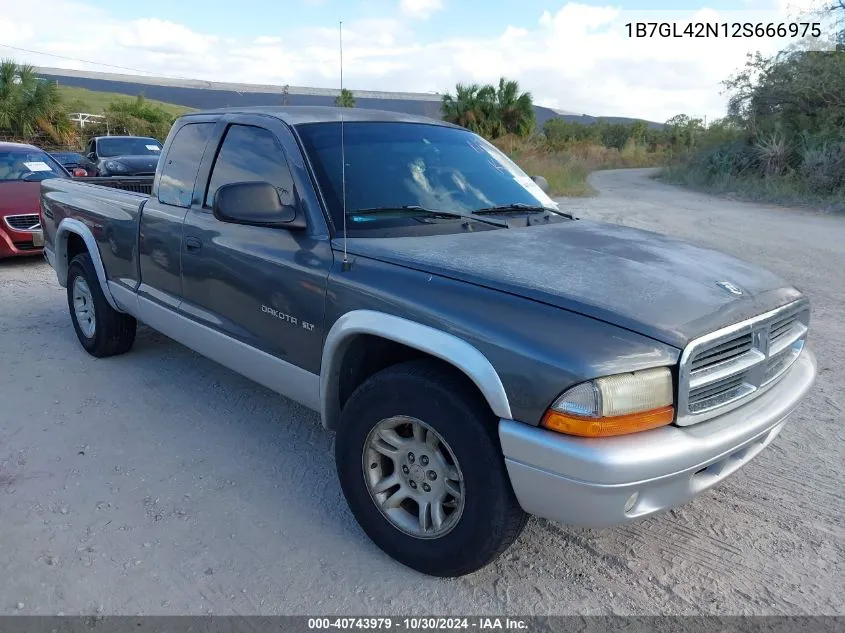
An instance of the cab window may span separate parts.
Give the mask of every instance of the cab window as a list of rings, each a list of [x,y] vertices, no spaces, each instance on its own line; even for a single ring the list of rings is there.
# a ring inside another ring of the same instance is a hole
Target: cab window
[[[295,201],[292,175],[282,149],[273,133],[263,128],[252,126],[235,124],[228,128],[213,168],[205,198],[205,207],[212,208],[215,193],[222,185],[239,182],[267,182],[276,187],[283,204],[294,206]]]
[[[158,199],[160,203],[180,207],[191,207],[193,192],[199,165],[208,140],[214,127],[214,123],[191,123],[182,127],[176,134],[164,160],[161,173],[158,192]]]

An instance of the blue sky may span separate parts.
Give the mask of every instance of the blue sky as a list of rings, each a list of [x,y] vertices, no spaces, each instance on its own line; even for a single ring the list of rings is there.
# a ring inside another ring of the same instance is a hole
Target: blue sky
[[[444,92],[453,90],[456,82],[496,82],[501,75],[519,81],[522,88],[531,92],[537,103],[568,112],[639,117],[659,121],[681,113],[712,119],[725,113],[721,82],[743,65],[747,52],[776,52],[784,43],[765,39],[719,40],[637,39],[626,36],[623,24],[632,20],[782,21],[787,16],[775,8],[821,0],[681,0],[675,3],[664,0],[361,0],[148,0],[134,3],[112,0],[44,0],[36,11],[29,2],[6,2],[0,14],[0,55],[36,65],[115,73],[104,64],[128,67],[149,75],[219,81],[334,88],[339,84],[337,22],[344,21],[344,85],[353,90]],[[763,13],[745,14],[736,9],[766,9]]]
[[[390,0],[365,0],[358,2],[345,0],[237,0],[237,11],[232,11],[233,3],[229,0],[146,0],[142,3],[94,0],[89,3],[124,19],[167,16],[169,20],[190,25],[197,30],[224,31],[234,36],[278,35],[291,29],[332,25],[341,20],[388,17],[399,14],[397,3]],[[459,35],[497,35],[505,25],[528,28],[535,24],[544,11],[563,4],[544,0],[508,0],[492,3],[488,0],[444,0],[442,9],[417,27],[418,35],[431,38]],[[736,9],[738,4],[753,5],[743,0],[711,0],[704,2],[689,0],[653,0],[635,1],[628,0],[620,2],[583,1],[584,5],[617,7],[626,10],[642,9],[655,10],[711,8],[718,9]]]

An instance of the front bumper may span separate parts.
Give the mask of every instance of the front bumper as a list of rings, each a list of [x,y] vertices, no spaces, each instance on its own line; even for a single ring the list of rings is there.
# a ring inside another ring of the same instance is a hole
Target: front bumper
[[[33,236],[34,232],[26,231],[15,231],[4,225],[0,225],[0,258],[12,257],[41,255],[43,247],[34,245]],[[0,218],[0,223],[2,223],[2,218]]]
[[[591,527],[605,527],[629,522],[682,504],[721,481],[750,461],[778,435],[790,414],[812,386],[816,373],[816,361],[810,350],[806,349],[775,387],[745,405],[716,418],[687,427],[668,426],[631,435],[608,438],[583,438],[563,435],[511,420],[500,420],[499,432],[507,468],[516,495],[525,512],[572,525]]]

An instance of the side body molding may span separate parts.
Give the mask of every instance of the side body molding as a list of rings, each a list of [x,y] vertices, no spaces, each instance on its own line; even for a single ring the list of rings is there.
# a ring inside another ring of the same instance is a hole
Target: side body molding
[[[322,354],[320,386],[321,417],[324,426],[330,429],[336,428],[340,415],[339,383],[342,360],[349,344],[357,335],[366,334],[388,339],[425,352],[449,363],[465,373],[476,385],[484,396],[496,417],[510,420],[512,416],[507,395],[498,374],[487,358],[469,343],[449,333],[396,316],[372,310],[355,310],[345,314],[336,321],[327,335]]]
[[[68,237],[71,233],[79,235],[84,241],[91,257],[95,268],[100,286],[110,306],[118,311],[123,312],[123,310],[113,298],[97,244],[95,239],[88,226],[76,219],[66,218],[61,220],[56,232],[55,247],[55,255],[52,262],[59,282],[62,287],[66,287],[67,283],[68,267],[67,253]]]

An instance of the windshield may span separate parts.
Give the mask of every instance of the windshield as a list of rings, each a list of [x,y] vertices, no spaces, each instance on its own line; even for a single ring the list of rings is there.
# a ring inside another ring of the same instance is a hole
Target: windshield
[[[104,157],[127,156],[159,155],[161,150],[161,145],[157,140],[150,138],[124,137],[108,137],[97,140],[97,152],[99,156]]]
[[[378,214],[356,214],[360,210],[397,209],[400,216],[402,208],[419,207],[424,209],[468,213],[483,209],[516,204],[558,210],[557,206],[534,181],[500,151],[480,137],[466,130],[430,124],[392,122],[346,122],[343,127],[345,163],[347,226],[349,231],[386,221]],[[341,149],[341,123],[304,123],[297,128],[313,167],[336,228],[343,224]],[[415,222],[412,214],[404,213],[407,223]]]
[[[39,181],[51,178],[67,178],[68,174],[64,170],[53,158],[41,151],[34,149],[0,149],[0,182],[29,181]]]
[[[53,153],[50,155],[63,165],[78,165],[82,158],[80,154],[76,153]]]

